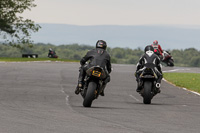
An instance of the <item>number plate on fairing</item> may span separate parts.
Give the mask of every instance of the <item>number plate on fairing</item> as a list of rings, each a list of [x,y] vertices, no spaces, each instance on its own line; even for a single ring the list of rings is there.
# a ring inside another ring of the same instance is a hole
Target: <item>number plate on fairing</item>
[[[92,74],[93,76],[100,77],[101,76],[101,72],[93,70]]]

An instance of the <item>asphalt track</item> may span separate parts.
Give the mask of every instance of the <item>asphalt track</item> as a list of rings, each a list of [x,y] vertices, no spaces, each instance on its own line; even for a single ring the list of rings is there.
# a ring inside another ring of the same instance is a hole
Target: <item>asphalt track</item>
[[[0,63],[0,133],[95,133],[177,133],[200,133],[200,96],[176,87],[163,81],[162,86],[161,93],[154,97],[151,105],[144,105],[142,102],[142,98],[136,91],[136,84],[134,75],[135,67],[134,65],[113,65],[113,71],[111,75],[111,81],[107,86],[105,93],[105,97],[101,97],[94,101],[91,108],[86,108],[82,107],[82,102],[83,100],[80,95],[75,95],[74,92],[77,82],[79,63],[48,62],[44,63],[40,62],[30,63]],[[200,73],[200,68],[164,68],[162,70],[172,72],[191,72]]]

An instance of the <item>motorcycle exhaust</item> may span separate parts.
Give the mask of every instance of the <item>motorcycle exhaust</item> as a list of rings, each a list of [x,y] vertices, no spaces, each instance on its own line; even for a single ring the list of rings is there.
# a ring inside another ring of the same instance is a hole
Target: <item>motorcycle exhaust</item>
[[[160,88],[161,86],[161,84],[160,83],[156,83],[156,88]]]

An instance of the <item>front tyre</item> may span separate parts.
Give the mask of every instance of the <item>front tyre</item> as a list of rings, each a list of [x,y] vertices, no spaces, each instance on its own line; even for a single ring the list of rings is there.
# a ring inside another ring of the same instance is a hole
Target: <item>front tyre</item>
[[[148,81],[145,81],[144,84],[144,88],[143,99],[143,103],[146,104],[151,104],[152,95],[151,90],[152,86],[152,82]]]
[[[83,106],[86,107],[91,107],[92,101],[94,100],[95,96],[95,91],[97,87],[97,84],[94,82],[89,82],[87,90],[86,95],[83,102]]]
[[[174,61],[171,59],[169,59],[167,63],[168,66],[172,66],[173,68],[174,64]]]

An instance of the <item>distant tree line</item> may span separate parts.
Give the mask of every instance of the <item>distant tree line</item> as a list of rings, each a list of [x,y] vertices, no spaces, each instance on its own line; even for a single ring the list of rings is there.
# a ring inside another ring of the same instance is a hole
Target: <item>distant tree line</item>
[[[46,58],[48,53],[49,48],[51,48],[56,51],[56,52],[59,57],[59,58],[75,60],[79,60],[86,54],[88,50],[94,49],[96,47],[85,45],[72,44],[68,45],[61,45],[57,46],[50,44],[45,44],[40,43],[36,44],[33,44],[32,47],[28,46],[24,47],[21,49],[14,47],[9,47],[11,46],[1,44],[0,47],[0,57],[21,57],[22,53],[33,54],[38,54],[40,58]],[[107,48],[107,50],[110,54],[112,63],[127,64],[136,64],[143,53],[143,49],[139,48],[134,49],[126,48],[122,48],[116,47],[118,48]],[[189,48],[184,50],[180,49],[168,50],[172,55],[174,58],[176,67],[177,66],[185,66],[200,67],[200,51],[194,48]]]

